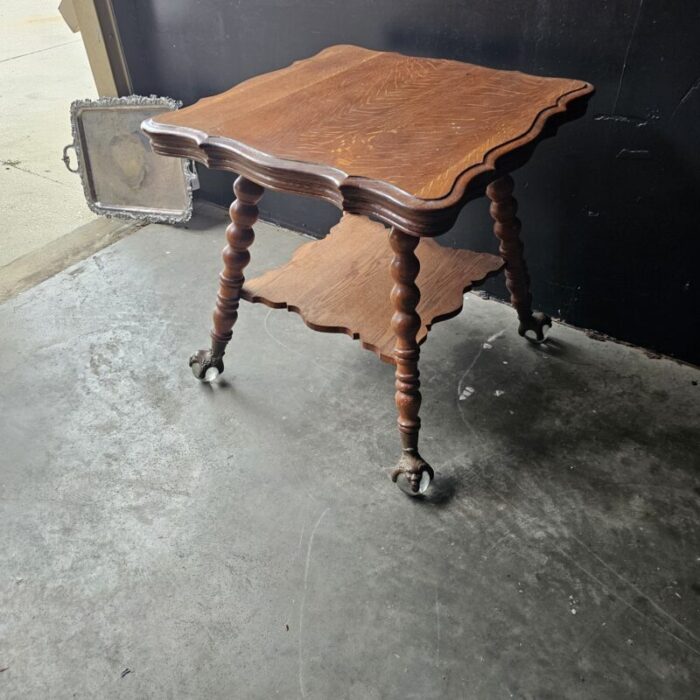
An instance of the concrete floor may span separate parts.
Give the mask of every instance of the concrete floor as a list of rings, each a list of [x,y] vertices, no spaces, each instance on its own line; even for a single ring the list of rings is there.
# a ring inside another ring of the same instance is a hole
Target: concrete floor
[[[72,33],[58,12],[59,0],[23,0],[0,3],[0,157],[0,215],[4,224],[0,241],[0,267],[37,250],[95,218],[86,205],[78,175],[68,172],[61,160],[63,147],[72,141],[69,111],[70,103],[75,99],[96,97],[96,91],[80,35]]]
[[[387,472],[398,456],[391,369],[346,336],[313,333],[293,314],[243,303],[224,377],[214,387],[196,383],[186,366],[188,354],[206,342],[223,234],[223,212],[202,208],[189,229],[150,225],[0,306],[0,404],[0,501],[3,542],[0,551],[0,695],[4,698],[141,698],[478,699],[691,699],[700,687],[700,499],[697,370],[555,325],[551,344],[537,348],[519,339],[511,309],[468,294],[460,317],[436,326],[424,348],[421,365],[424,389],[422,451],[439,473],[428,499],[409,499],[388,481]],[[303,238],[260,224],[249,271],[254,274],[285,259]]]

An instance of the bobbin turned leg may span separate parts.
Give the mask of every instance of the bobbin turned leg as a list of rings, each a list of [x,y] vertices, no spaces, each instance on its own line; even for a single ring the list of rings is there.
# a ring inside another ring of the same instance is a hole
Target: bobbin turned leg
[[[505,270],[506,284],[511,296],[511,302],[518,315],[519,321],[518,333],[532,341],[541,342],[545,340],[546,335],[552,324],[551,318],[543,313],[533,313],[529,276],[523,254],[523,244],[519,237],[522,222],[516,217],[517,201],[512,195],[514,185],[513,180],[508,174],[497,179],[487,186],[486,193],[491,202],[490,213],[494,221],[493,231],[500,241],[499,251],[506,264]]]
[[[415,282],[421,265],[414,251],[420,239],[393,228],[390,234],[390,243],[394,254],[391,266],[391,272],[394,283],[391,294],[394,311],[390,324],[396,336],[394,355],[396,364],[395,377],[395,400],[398,412],[398,423],[402,444],[402,454],[397,465],[391,473],[392,480],[396,482],[402,473],[406,479],[412,494],[425,493],[434,475],[433,469],[421,457],[418,451],[418,438],[420,427],[419,411],[421,400],[418,364],[420,348],[415,338],[422,322],[416,310],[420,297],[420,292]]]
[[[227,345],[232,336],[232,329],[237,319],[241,288],[244,282],[243,270],[250,261],[250,254],[248,250],[254,239],[254,232],[252,228],[258,217],[257,204],[264,192],[263,188],[240,175],[233,184],[236,197],[229,210],[231,222],[226,230],[227,243],[222,252],[224,267],[219,277],[220,283],[213,319],[213,327],[211,331],[211,348],[207,350],[200,350],[190,357],[189,363],[195,377],[203,381],[212,381],[224,370],[223,357]]]

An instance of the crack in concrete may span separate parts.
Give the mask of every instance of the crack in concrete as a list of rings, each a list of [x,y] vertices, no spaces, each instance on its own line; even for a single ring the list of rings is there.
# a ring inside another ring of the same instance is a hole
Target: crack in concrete
[[[77,39],[58,44],[28,52],[14,56],[3,59],[0,59],[0,63],[4,63],[28,56],[62,47],[71,44],[79,43],[82,40]]]
[[[70,188],[70,186],[65,183],[46,176],[28,169],[18,166],[21,161],[11,160],[4,160],[0,162],[0,165],[4,166],[9,169],[12,168],[28,174],[30,174],[45,180],[61,185],[61,186]]]
[[[302,597],[300,604],[299,615],[298,658],[299,667],[298,670],[298,676],[300,692],[302,698],[306,698],[303,675],[303,641],[302,637],[303,631],[303,617],[307,591],[312,548],[315,535],[324,517],[330,509],[328,506],[322,513],[311,531],[307,547],[307,551],[304,578],[304,585]]]

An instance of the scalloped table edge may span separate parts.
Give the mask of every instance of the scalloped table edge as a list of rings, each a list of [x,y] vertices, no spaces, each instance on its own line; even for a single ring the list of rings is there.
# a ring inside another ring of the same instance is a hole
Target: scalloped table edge
[[[350,213],[376,217],[389,226],[394,226],[411,235],[433,237],[450,229],[461,208],[467,201],[482,192],[470,192],[469,187],[478,176],[490,172],[496,172],[498,160],[535,141],[540,135],[551,117],[565,112],[573,101],[593,93],[594,87],[589,83],[582,83],[581,87],[559,96],[556,103],[540,111],[526,132],[487,151],[481,162],[466,169],[457,177],[450,192],[444,197],[436,199],[420,199],[385,181],[353,176],[331,166],[276,157],[226,137],[212,136],[194,128],[163,124],[149,117],[140,127],[148,137],[155,152],[160,155],[191,158],[210,168],[237,173],[268,189],[323,199]]]

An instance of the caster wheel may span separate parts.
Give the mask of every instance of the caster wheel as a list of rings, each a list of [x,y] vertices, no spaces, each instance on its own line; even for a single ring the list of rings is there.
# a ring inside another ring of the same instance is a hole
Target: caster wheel
[[[212,358],[210,350],[200,350],[190,358],[189,363],[191,369],[194,376],[199,380],[206,383],[210,383],[216,380],[223,371],[224,367],[223,362],[221,358]]]
[[[529,319],[520,322],[518,331],[520,335],[524,337],[529,341],[537,344],[545,342],[548,334],[552,326],[552,321],[550,317],[540,312],[534,312]]]
[[[391,474],[392,481],[398,484],[399,488],[408,495],[413,496],[423,495],[427,492],[434,477],[434,471],[420,456],[416,451],[404,451],[398,464]]]

